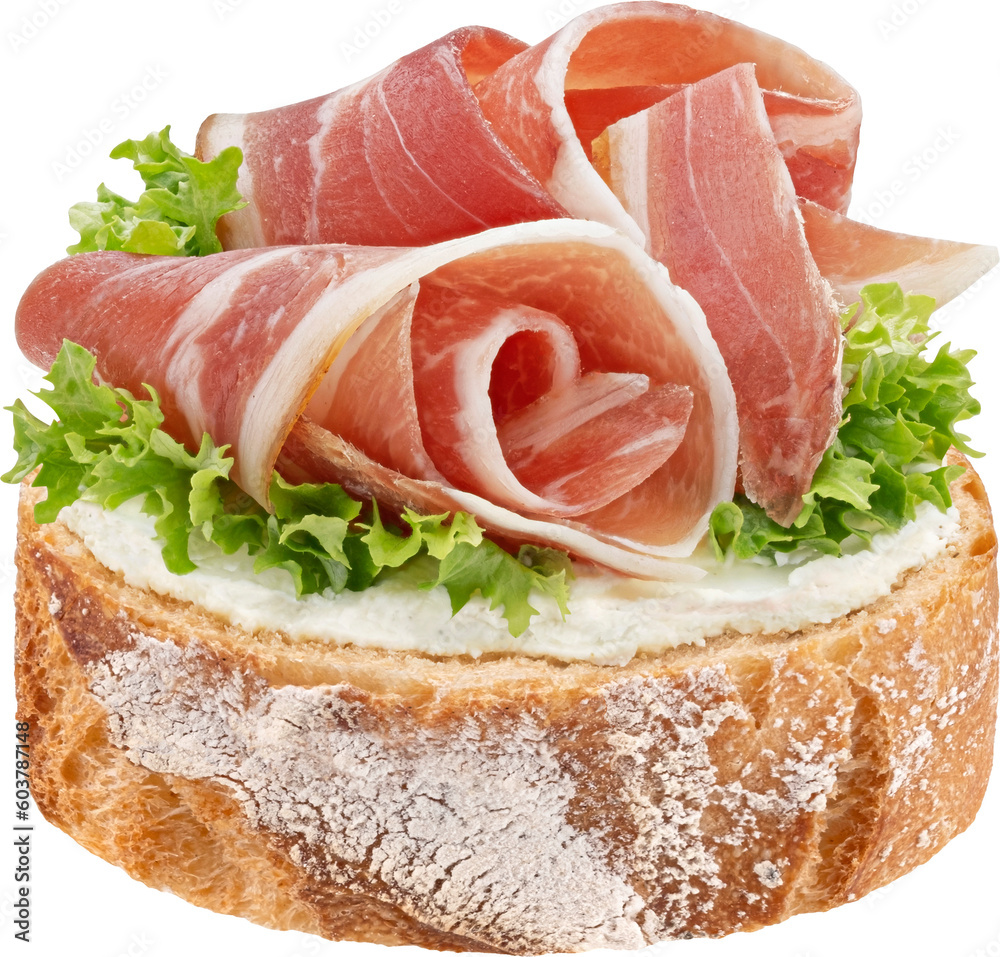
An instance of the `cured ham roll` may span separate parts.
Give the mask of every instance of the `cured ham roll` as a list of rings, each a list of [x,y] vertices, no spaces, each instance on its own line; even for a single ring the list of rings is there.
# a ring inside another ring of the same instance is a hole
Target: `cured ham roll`
[[[510,227],[439,245],[414,249],[331,246],[282,247],[230,252],[195,260],[96,252],[65,259],[42,273],[24,295],[17,314],[18,343],[32,362],[50,366],[65,338],[96,354],[98,375],[139,395],[147,383],[159,392],[167,428],[194,447],[206,431],[218,445],[229,445],[236,462],[231,478],[263,504],[276,462],[297,477],[334,481],[400,511],[405,505],[425,514],[465,510],[502,538],[550,544],[607,567],[646,578],[690,577],[698,571],[674,560],[689,556],[704,533],[710,511],[734,491],[737,436],[733,393],[723,361],[695,302],[671,284],[665,270],[619,233],[596,224],[563,220]]]
[[[496,134],[481,113],[472,86],[527,45],[496,30],[465,26],[412,53],[372,77],[330,95],[257,114],[209,116],[198,133],[197,154],[202,157],[213,156],[230,144],[238,144],[245,154],[238,185],[249,206],[220,220],[218,235],[226,248],[333,242],[380,245],[425,245],[519,222],[569,215]]]
[[[952,300],[998,264],[998,249],[994,247],[896,233],[857,222],[805,199],[799,199],[806,237],[818,267],[844,303],[858,302],[860,291],[865,285],[887,281],[898,282],[903,288],[932,296],[939,306]]]
[[[838,74],[793,45],[720,16],[670,3],[641,2],[610,5],[582,14],[550,38],[509,59],[475,87],[484,115],[534,174],[572,214],[607,221],[635,234],[636,226],[629,221],[588,162],[591,141],[614,121],[641,111],[683,88],[740,63],[755,63],[773,133],[800,195],[841,211],[848,207],[859,138],[862,107],[857,92]]]
[[[568,216],[608,223],[647,249],[701,305],[733,376],[741,426],[742,490],[780,524],[791,525],[839,421],[839,312],[859,290],[859,261],[889,262],[905,279],[926,264],[928,251],[921,240],[860,227],[843,217],[849,201],[862,117],[857,92],[833,70],[790,44],[721,17],[674,4],[637,1],[587,11],[532,48],[487,28],[464,27],[402,58],[374,76],[330,95],[261,113],[210,116],[199,131],[198,154],[206,159],[235,144],[246,156],[238,185],[249,205],[222,218],[220,232],[227,247],[326,242],[424,244],[528,219]],[[913,291],[948,298],[979,277],[993,250],[941,242],[932,253],[937,267]],[[829,213],[824,226],[804,232],[795,197]],[[733,100],[726,77],[743,76],[744,91]],[[684,221],[666,237],[663,223]]]
[[[591,11],[534,48],[487,27],[463,27],[404,57],[368,79],[331,94],[261,113],[211,115],[199,130],[197,154],[206,159],[235,144],[245,153],[238,186],[249,206],[222,219],[219,236],[227,248],[289,243],[426,244],[520,221],[570,215],[607,222],[640,239],[635,226],[587,162],[591,139],[614,121],[726,67],[742,62],[756,62],[776,137],[801,195],[841,211],[847,206],[862,117],[857,93],[836,73],[788,43],[717,16],[678,5],[646,2],[614,5]]]

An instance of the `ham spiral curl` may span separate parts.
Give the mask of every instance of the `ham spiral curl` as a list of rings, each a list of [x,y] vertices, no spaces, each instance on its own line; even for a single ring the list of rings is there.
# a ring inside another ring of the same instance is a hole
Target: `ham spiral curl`
[[[233,251],[193,260],[96,251],[62,260],[43,272],[27,290],[18,309],[15,332],[25,356],[49,367],[65,337],[96,353],[98,375],[139,395],[149,383],[160,394],[166,424],[178,438],[196,444],[203,431],[232,449],[235,482],[265,504],[275,464],[301,478],[332,480],[390,506],[430,512],[469,510],[498,538],[552,545],[625,574],[667,579],[698,577],[698,569],[675,560],[692,554],[715,504],[732,496],[737,440],[734,397],[723,362],[697,305],[630,241],[602,225],[561,220],[505,227],[426,248],[292,246]]]
[[[488,28],[464,27],[400,59],[369,79],[324,97],[262,113],[211,116],[199,131],[198,152],[205,159],[234,144],[246,154],[239,186],[250,205],[222,219],[226,248],[283,243],[337,242],[421,245],[516,222],[569,216],[607,223],[647,249],[702,306],[733,377],[741,423],[740,476],[744,491],[781,524],[791,524],[840,419],[839,312],[866,282],[882,279],[881,263],[907,278],[933,259],[917,290],[947,300],[995,262],[995,251],[955,243],[927,242],[854,224],[847,217],[862,111],[858,95],[843,78],[796,47],[723,17],[674,4],[643,0],[586,11],[548,39],[531,47]],[[666,231],[663,224],[680,216],[685,226]],[[727,86],[730,80],[742,88],[734,99]]]

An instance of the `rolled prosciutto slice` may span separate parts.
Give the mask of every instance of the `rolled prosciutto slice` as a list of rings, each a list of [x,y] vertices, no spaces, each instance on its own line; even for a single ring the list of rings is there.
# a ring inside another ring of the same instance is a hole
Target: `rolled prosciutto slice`
[[[615,157],[644,195],[643,203],[622,204],[606,177],[608,129],[653,114],[686,90],[698,89],[699,103],[726,92],[710,78],[742,64],[754,64],[761,108],[753,118],[769,172],[734,176],[733,157],[704,149],[695,162],[721,162],[717,168],[689,171],[712,181],[771,238],[747,257],[708,259],[695,233],[674,231],[667,260],[683,286],[691,275],[710,314],[726,307],[721,296],[711,309],[705,290],[757,286],[762,275],[778,277],[788,288],[769,290],[756,304],[767,319],[714,331],[724,339],[744,421],[743,475],[747,492],[779,522],[792,522],[837,418],[836,333],[828,320],[832,301],[818,281],[789,198],[796,195],[831,215],[807,235],[824,274],[840,290],[850,286],[860,270],[852,223],[840,217],[849,200],[861,118],[859,96],[839,75],[793,46],[727,19],[678,5],[644,1],[589,10],[534,48],[483,27],[463,28],[403,58],[371,78],[328,96],[259,114],[210,116],[199,134],[198,154],[206,159],[232,144],[243,148],[245,160],[239,186],[250,205],[220,221],[226,248],[285,243],[335,242],[422,245],[514,222],[571,216],[607,223],[648,249],[649,216],[665,204],[648,163],[687,166],[690,151],[665,135],[653,139],[664,155],[654,159],[643,146]],[[914,261],[908,239],[881,233],[876,261]],[[706,142],[698,127],[719,117],[718,107],[690,116],[686,130]],[[967,274],[967,257],[947,264],[953,287]],[[791,250],[781,248],[780,231],[788,230]],[[800,372],[784,366],[802,358],[807,364]],[[814,320],[795,316],[796,301]]]
[[[338,92],[286,107],[246,115],[218,114],[207,118],[198,133],[197,154],[207,159],[231,144],[242,147],[244,158],[237,187],[249,205],[219,221],[219,236],[225,248],[333,242],[379,245],[424,245],[518,222],[566,216],[566,211],[497,136],[481,114],[472,85],[526,45],[498,31],[479,27],[464,27],[408,55],[372,77]]]
[[[406,56],[370,78],[326,96],[259,113],[212,115],[199,130],[197,153],[204,160],[235,144],[245,153],[238,186],[248,206],[221,219],[218,232],[226,249],[287,243],[428,244],[516,222],[568,216],[607,222],[638,239],[638,231],[588,164],[590,140],[611,123],[721,69],[743,61],[757,62],[771,123],[800,194],[837,210],[847,209],[861,114],[857,93],[833,71],[791,45],[721,17],[672,4],[641,2],[602,7],[581,16],[534,48],[492,29],[466,26]]]
[[[123,253],[89,253],[63,260],[41,274],[24,295],[15,320],[19,344],[29,359],[48,367],[66,337],[96,353],[99,376],[140,395],[145,382],[160,392],[168,429],[194,445],[204,431],[233,450],[235,481],[265,504],[272,471],[279,461],[299,478],[330,479],[397,509],[405,504],[421,512],[467,509],[498,537],[550,544],[624,573],[659,578],[691,577],[697,571],[673,560],[691,554],[716,503],[730,497],[735,480],[737,435],[734,398],[722,358],[693,299],[670,284],[666,271],[614,230],[595,224],[562,220],[509,227],[434,246],[413,249],[336,246],[279,247],[222,253],[201,259],[144,257]]]
[[[606,173],[617,197],[643,230],[649,251],[701,305],[733,379],[740,422],[740,463],[745,493],[779,523],[789,526],[800,510],[816,467],[835,434],[842,414],[840,382],[841,331],[838,305],[812,257],[800,219],[794,187],[769,125],[752,63],[729,68],[613,125],[606,134]]]
[[[475,86],[484,116],[548,191],[575,216],[601,220],[635,235],[635,229],[589,164],[590,141],[610,124],[649,106],[684,86],[742,62],[755,63],[770,123],[799,195],[843,212],[848,206],[859,137],[861,107],[857,92],[834,71],[792,45],[728,19],[681,5],[653,2],[629,2],[598,8],[578,16],[552,37],[508,59]]]

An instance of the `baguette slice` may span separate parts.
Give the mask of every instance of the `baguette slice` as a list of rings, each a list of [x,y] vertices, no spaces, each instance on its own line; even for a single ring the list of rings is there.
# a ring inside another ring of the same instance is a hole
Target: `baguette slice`
[[[20,720],[32,722],[33,794],[44,815],[85,847],[148,884],[214,910],[330,938],[459,950],[529,953],[639,947],[666,938],[724,935],[854,900],[925,861],[974,820],[990,775],[997,704],[997,543],[983,486],[970,468],[953,488],[963,525],[945,554],[901,580],[891,595],[833,623],[776,635],[728,635],[615,667],[561,663],[508,655],[453,660],[288,640],[276,632],[247,633],[191,606],[124,584],[60,524],[36,526],[30,513],[37,491],[23,486],[17,558],[17,677]]]

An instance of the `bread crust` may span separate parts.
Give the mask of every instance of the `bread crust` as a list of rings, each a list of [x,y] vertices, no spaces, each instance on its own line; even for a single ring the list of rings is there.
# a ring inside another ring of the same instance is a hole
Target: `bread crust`
[[[288,640],[274,631],[249,634],[191,606],[129,586],[97,562],[65,526],[33,523],[34,490],[23,487],[19,521],[16,643],[19,720],[32,722],[32,792],[44,815],[85,847],[146,883],[218,911],[326,937],[441,949],[530,953],[640,947],[657,940],[743,931],[859,898],[925,861],[974,820],[990,775],[997,704],[997,543],[983,486],[970,468],[952,489],[963,525],[946,554],[904,577],[889,596],[833,623],[775,635],[728,635],[612,667],[502,655],[455,659]]]

